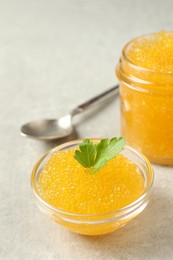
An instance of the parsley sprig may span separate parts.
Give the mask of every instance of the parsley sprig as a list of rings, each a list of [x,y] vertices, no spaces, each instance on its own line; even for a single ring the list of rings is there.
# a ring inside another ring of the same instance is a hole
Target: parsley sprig
[[[97,172],[99,169],[106,165],[107,162],[112,159],[118,154],[122,151],[125,144],[125,140],[123,137],[117,138],[115,137],[111,139],[103,139],[99,142],[95,144],[91,141],[89,139],[85,139],[79,146],[79,150],[76,150],[75,153],[74,157],[83,167],[87,168],[91,168],[93,173]]]

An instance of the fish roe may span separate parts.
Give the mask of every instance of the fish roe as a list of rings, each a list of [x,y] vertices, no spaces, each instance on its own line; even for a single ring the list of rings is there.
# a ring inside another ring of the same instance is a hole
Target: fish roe
[[[163,31],[156,33],[147,35],[143,37],[136,38],[136,39],[132,41],[127,51],[127,56],[130,61],[134,64],[143,68],[144,68],[158,72],[167,72],[165,73],[173,72],[173,33],[164,31]]]
[[[122,154],[117,155],[114,159],[110,160],[105,166],[95,173],[93,174],[91,170],[85,168],[74,159],[74,150],[67,150],[65,151],[58,151],[51,155],[48,161],[43,168],[39,176],[38,187],[40,195],[45,201],[59,209],[70,213],[87,214],[99,214],[111,212],[126,206],[136,200],[144,191],[144,179],[138,167],[131,161]]]
[[[131,41],[124,47],[121,58],[116,71],[120,84],[121,116],[121,129],[122,135],[126,140],[128,145],[133,147],[147,156],[151,162],[166,165],[173,165],[173,83],[173,33],[171,32],[162,31],[160,32],[141,36]]]

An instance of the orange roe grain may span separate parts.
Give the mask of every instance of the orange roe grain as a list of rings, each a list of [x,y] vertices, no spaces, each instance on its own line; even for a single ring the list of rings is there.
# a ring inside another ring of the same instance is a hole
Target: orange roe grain
[[[152,70],[156,72],[164,72],[169,73],[173,72],[173,33],[171,32],[161,31],[161,32],[145,35],[147,36],[137,38],[133,40],[129,46],[127,53],[127,56],[130,61],[134,64],[143,68],[146,68]]]
[[[136,200],[144,191],[144,180],[138,167],[134,164],[131,161],[121,154],[118,155],[97,172],[92,174],[90,169],[87,169],[80,165],[74,158],[74,150],[69,150],[65,151],[58,151],[53,154],[45,166],[40,174],[38,184],[41,197],[50,204],[58,208],[58,209],[73,213],[86,214],[100,214],[114,211],[123,207]]]

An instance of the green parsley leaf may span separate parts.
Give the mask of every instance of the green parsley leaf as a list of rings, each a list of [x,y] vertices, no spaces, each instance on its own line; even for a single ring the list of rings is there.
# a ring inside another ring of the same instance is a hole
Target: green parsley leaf
[[[116,155],[122,151],[125,144],[125,139],[121,137],[119,138],[114,137],[111,140],[107,139],[102,139],[99,143],[95,144],[88,139],[84,140],[79,146],[80,150],[76,150],[75,153],[74,157],[83,167],[88,168],[92,168],[93,173],[94,173],[104,166],[106,165],[107,161],[113,159]]]
[[[94,165],[96,154],[96,144],[93,144],[89,139],[85,139],[79,146],[79,149],[81,150],[76,150],[75,153],[74,157],[83,167],[88,168],[92,167]]]
[[[125,139],[121,137],[119,138],[115,138],[117,137],[113,138],[109,141],[108,139],[104,139],[100,141],[101,142],[97,144],[97,154],[95,162],[93,169],[94,172],[98,171],[98,170],[104,166],[107,162],[108,161],[114,158],[118,154],[122,151],[125,144]]]

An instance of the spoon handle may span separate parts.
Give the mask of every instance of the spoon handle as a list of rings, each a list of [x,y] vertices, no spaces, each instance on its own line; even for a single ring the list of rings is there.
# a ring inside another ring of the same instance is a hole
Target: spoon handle
[[[117,85],[104,92],[94,97],[80,105],[74,109],[71,113],[72,116],[78,114],[79,114],[86,110],[87,109],[96,105],[98,105],[105,101],[119,92],[119,86]]]

